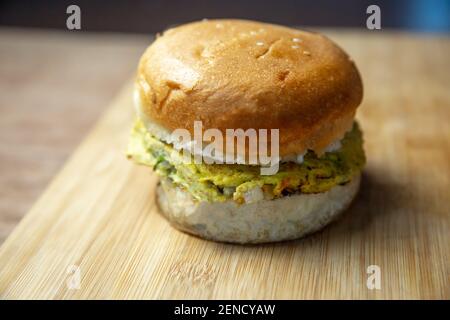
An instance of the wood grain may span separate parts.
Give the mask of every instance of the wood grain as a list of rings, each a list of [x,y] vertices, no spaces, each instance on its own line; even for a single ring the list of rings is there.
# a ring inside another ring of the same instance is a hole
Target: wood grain
[[[0,226],[0,245],[36,200],[76,147],[93,126],[109,102],[135,70],[137,59],[151,40],[149,36],[137,35],[103,34],[79,32],[19,29],[0,27]]]
[[[132,119],[130,86],[126,86],[93,130],[75,152],[41,197],[0,249],[0,297],[5,298],[77,299],[82,298],[172,298],[189,299],[198,298],[301,299],[324,298],[358,299],[425,298],[436,299],[449,298],[450,208],[449,202],[450,118],[450,60],[450,40],[444,37],[415,36],[408,34],[340,32],[328,34],[351,54],[359,67],[365,83],[365,98],[358,116],[365,133],[365,147],[368,159],[359,196],[342,219],[322,231],[302,240],[268,245],[242,246],[209,242],[176,231],[159,215],[153,199],[156,178],[147,168],[134,165],[125,159],[124,152]],[[368,265],[378,265],[381,269],[381,290],[367,290]],[[79,266],[82,280],[79,289],[69,289],[66,283],[70,275],[66,272],[71,265]]]

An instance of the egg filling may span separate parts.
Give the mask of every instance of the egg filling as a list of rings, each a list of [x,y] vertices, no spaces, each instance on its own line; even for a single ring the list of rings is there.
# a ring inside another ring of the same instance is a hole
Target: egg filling
[[[149,133],[141,121],[137,120],[132,130],[127,152],[128,157],[140,164],[152,167],[157,174],[168,179],[174,184],[189,192],[198,201],[224,201],[232,199],[239,203],[244,203],[257,192],[258,198],[273,199],[299,193],[319,193],[327,191],[337,185],[341,185],[350,181],[354,175],[361,171],[365,163],[362,134],[356,121],[353,127],[340,142],[340,148],[331,152],[326,152],[320,157],[310,150],[304,155],[302,163],[288,162],[282,162],[277,173],[273,175],[260,175],[260,167],[254,165],[232,164],[199,164],[182,162],[183,155],[171,145],[159,140]]]

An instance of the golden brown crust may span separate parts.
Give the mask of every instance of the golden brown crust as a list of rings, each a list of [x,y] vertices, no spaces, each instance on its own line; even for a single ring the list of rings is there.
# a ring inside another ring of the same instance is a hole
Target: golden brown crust
[[[239,20],[209,20],[185,25],[168,30],[149,47],[142,57],[138,69],[137,85],[142,103],[141,111],[152,120],[169,130],[184,128],[192,131],[194,120],[202,120],[204,129],[217,128],[224,132],[228,128],[280,129],[280,156],[299,153],[308,148],[320,153],[327,145],[340,138],[351,126],[356,109],[362,98],[362,82],[356,67],[344,51],[322,35],[264,23]]]

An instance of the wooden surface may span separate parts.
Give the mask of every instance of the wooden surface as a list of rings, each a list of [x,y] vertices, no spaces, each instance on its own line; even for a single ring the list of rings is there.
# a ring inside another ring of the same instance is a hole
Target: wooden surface
[[[365,33],[343,32],[328,34],[352,55],[362,74],[365,86],[365,98],[358,117],[365,133],[365,147],[368,159],[359,196],[342,219],[322,231],[302,240],[259,246],[243,246],[214,243],[189,236],[173,229],[158,213],[153,198],[156,179],[149,169],[137,166],[125,159],[124,152],[132,119],[130,87],[125,87],[106,113],[0,249],[0,298],[50,298],[57,299],[90,298],[354,298],[360,299],[385,298],[449,298],[450,208],[448,199],[450,187],[450,126],[450,73],[450,39],[383,32]],[[381,290],[368,290],[366,269],[370,265],[379,265],[381,272]],[[81,277],[79,290],[67,287],[69,266],[78,266]]]
[[[79,144],[125,81],[135,71],[137,59],[151,40],[151,37],[130,35],[91,34],[83,32],[69,32],[0,28],[0,233],[0,245],[36,200],[73,150]]]

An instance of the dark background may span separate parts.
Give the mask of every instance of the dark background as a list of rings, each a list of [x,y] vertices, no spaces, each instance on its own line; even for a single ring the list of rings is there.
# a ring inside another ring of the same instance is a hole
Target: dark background
[[[114,1],[84,0],[80,1],[50,0],[33,1],[13,0],[0,0],[0,25],[66,29],[66,7],[71,4],[77,4],[81,9],[82,31],[108,31],[154,33],[174,25],[205,18],[243,18],[296,26],[345,27],[365,28],[367,19],[366,8],[371,4],[378,4],[381,9],[381,21],[383,29],[393,28],[405,30],[427,32],[450,32],[450,0],[373,0],[369,1],[363,0],[332,1],[328,0],[305,1],[301,0],[257,0],[239,1],[235,0],[209,1],[203,0],[181,1],[145,0],[130,1],[118,0]]]

